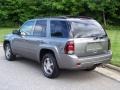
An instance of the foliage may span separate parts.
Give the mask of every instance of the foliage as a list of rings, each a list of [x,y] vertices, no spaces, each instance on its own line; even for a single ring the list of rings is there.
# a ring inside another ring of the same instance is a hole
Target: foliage
[[[76,16],[80,15],[81,16],[85,15],[86,16],[90,16],[105,24],[108,23],[116,24],[120,24],[120,0],[0,0],[0,25],[12,26],[17,25],[17,26],[24,22],[25,21],[29,19],[44,16],[48,16],[65,15],[71,15]]]

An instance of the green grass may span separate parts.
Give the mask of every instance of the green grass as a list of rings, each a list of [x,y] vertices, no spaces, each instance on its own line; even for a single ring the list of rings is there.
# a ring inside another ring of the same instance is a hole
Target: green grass
[[[2,43],[5,35],[10,33],[17,28],[0,28],[0,43]]]
[[[107,31],[108,35],[111,40],[111,47],[113,54],[113,55],[112,59],[110,63],[112,64],[120,67],[120,26],[109,26],[107,29]],[[17,28],[0,28],[0,42],[2,43],[4,36],[5,35],[12,32],[12,30],[15,30]]]
[[[109,27],[107,31],[109,37],[111,41],[111,47],[113,54],[113,55],[112,59],[110,63],[112,64],[120,67],[120,27],[116,27],[110,26]]]

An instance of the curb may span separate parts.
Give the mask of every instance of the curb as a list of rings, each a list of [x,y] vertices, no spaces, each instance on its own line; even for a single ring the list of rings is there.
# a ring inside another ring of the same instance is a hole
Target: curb
[[[120,67],[119,67],[109,64],[104,65],[109,68],[117,71],[120,72]]]
[[[120,72],[116,72],[118,71],[105,67],[107,68],[103,67],[99,67],[95,69],[95,71],[107,77],[117,81],[120,82]]]

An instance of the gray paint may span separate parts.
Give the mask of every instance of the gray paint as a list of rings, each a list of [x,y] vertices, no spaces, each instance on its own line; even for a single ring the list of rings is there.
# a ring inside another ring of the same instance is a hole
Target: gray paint
[[[22,35],[11,34],[6,36],[5,38],[5,42],[6,40],[10,41],[11,46],[13,53],[21,55],[27,58],[29,58],[37,61],[40,62],[40,57],[39,59],[40,51],[43,49],[48,49],[53,51],[55,55],[58,65],[60,68],[71,69],[79,69],[86,68],[95,64],[101,63],[102,64],[108,63],[111,58],[112,54],[111,51],[108,50],[108,37],[102,38],[103,39],[98,39],[94,40],[94,38],[54,38],[50,36],[50,20],[52,19],[45,19],[43,20],[47,20],[47,30],[46,30],[47,35],[48,36],[44,37],[28,36]],[[75,53],[72,55],[64,54],[64,49],[67,42],[67,41],[71,41],[69,40],[73,40],[75,44]],[[93,44],[95,43],[99,43],[101,45],[102,49],[98,50],[100,49],[96,46],[93,47],[96,48],[96,51],[92,51],[93,48],[92,47],[91,48],[89,44]],[[81,64],[80,66],[75,65],[78,63],[82,63]],[[33,19],[35,22],[36,24],[36,20],[38,19]],[[35,25],[34,23],[33,29],[32,32],[34,29]],[[88,44],[89,45],[89,49],[86,48],[88,48]],[[54,20],[53,18],[52,20]]]

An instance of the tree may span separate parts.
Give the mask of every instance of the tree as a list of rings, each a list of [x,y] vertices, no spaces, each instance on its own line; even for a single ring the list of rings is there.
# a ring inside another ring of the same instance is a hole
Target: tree
[[[11,26],[11,24],[15,25],[19,25],[25,21],[32,18],[47,16],[67,15],[71,15],[76,16],[80,15],[90,16],[96,19],[101,22],[103,22],[106,27],[106,25],[107,23],[112,24],[116,23],[120,24],[120,0],[0,0],[0,25],[6,25]]]

